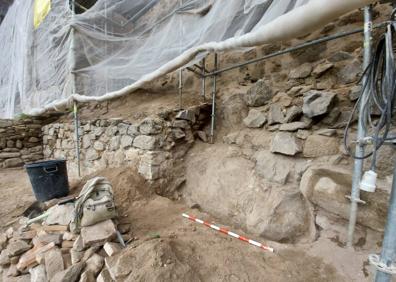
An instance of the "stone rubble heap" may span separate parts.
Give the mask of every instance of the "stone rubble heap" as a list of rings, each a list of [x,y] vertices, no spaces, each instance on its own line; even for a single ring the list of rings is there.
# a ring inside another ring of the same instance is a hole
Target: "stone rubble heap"
[[[41,134],[42,120],[36,119],[22,119],[20,120],[0,120],[0,167],[6,168],[22,166],[23,164],[43,159],[42,143]]]
[[[79,235],[69,232],[69,225],[73,210],[66,207],[72,204],[64,205],[55,205],[50,209],[58,216],[47,217],[42,224],[34,223],[30,225],[23,224],[17,230],[11,227],[4,233],[0,235],[0,266],[2,281],[33,281],[70,282],[79,281],[83,282],[98,281],[104,282],[113,281],[109,270],[105,265],[107,260],[123,250],[123,246],[118,242],[117,235],[118,229],[124,242],[128,243],[138,239],[130,236],[130,225],[126,223],[115,224],[113,220],[109,219],[88,227],[82,227]],[[45,203],[48,208],[58,200],[52,200]],[[21,218],[20,223],[26,222],[27,218]],[[61,212],[56,212],[57,208]]]

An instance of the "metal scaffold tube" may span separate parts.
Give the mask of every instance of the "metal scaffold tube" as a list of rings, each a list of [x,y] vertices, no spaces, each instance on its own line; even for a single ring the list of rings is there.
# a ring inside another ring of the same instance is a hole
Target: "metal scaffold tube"
[[[379,265],[381,265],[387,268],[393,268],[394,270],[393,263],[396,258],[396,163],[394,167],[392,188],[390,197],[388,210],[387,221],[385,228],[385,232],[382,246],[382,250],[379,261]],[[378,269],[376,274],[375,281],[378,282],[390,282],[392,278],[392,274],[384,271],[386,269],[380,269],[376,268]]]
[[[214,142],[214,136],[215,120],[216,102],[217,80],[217,76],[215,73],[212,77],[213,81],[212,98],[212,108],[211,119],[210,138],[210,143],[213,144]],[[216,71],[218,67],[218,56],[216,52],[214,55],[214,71]]]
[[[360,103],[359,108],[359,113],[357,137],[356,150],[356,157],[354,161],[354,166],[352,180],[352,188],[350,197],[351,203],[348,230],[347,246],[352,248],[355,227],[357,218],[358,204],[360,201],[360,184],[363,168],[363,159],[365,147],[364,143],[358,141],[363,139],[366,135],[366,130],[363,115],[364,103]],[[363,66],[364,71],[370,63],[371,59],[372,45],[372,6],[370,5],[364,8],[364,43]],[[367,88],[363,87],[363,92],[361,101],[366,101],[366,98],[369,94]],[[365,74],[362,80],[362,85],[365,85],[368,78],[367,74]]]
[[[179,84],[178,88],[179,96],[179,108],[181,111],[183,107],[182,104],[183,87],[183,78],[182,71],[184,70],[180,69],[179,72]]]
[[[202,92],[201,94],[203,98],[204,103],[205,101],[205,94],[206,94],[205,92],[206,84],[205,69],[206,65],[205,67],[206,61],[204,57],[202,60],[202,75],[201,80],[202,84],[201,89],[202,87]]]
[[[72,20],[72,25],[70,27],[70,45],[69,56],[70,72],[71,86],[71,90],[72,94],[76,94],[76,76],[74,71],[76,63],[75,56],[75,29],[73,25],[74,21]],[[77,103],[75,100],[73,103],[73,112],[75,132],[75,150],[77,162],[78,177],[81,177],[80,157],[80,153],[79,138],[80,140],[79,131],[79,127],[78,110]],[[76,4],[74,0],[72,0],[70,4],[71,4],[72,15],[72,19],[74,19],[75,15],[75,4]]]

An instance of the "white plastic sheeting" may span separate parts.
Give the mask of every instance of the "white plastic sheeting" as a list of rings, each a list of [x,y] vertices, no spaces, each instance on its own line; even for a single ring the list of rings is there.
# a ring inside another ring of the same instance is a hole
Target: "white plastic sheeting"
[[[82,14],[73,15],[66,0],[52,0],[52,10],[37,29],[33,30],[33,0],[16,0],[6,16],[0,28],[0,49],[2,53],[0,60],[0,117],[4,118],[13,117],[22,112],[35,115],[40,114],[46,110],[65,106],[73,100],[82,102],[95,100],[100,101],[124,95],[163,75],[186,65],[206,53],[212,51],[221,51],[258,45],[296,36],[325,24],[337,16],[373,1],[365,0],[214,0],[98,0],[95,5]],[[73,94],[74,81],[77,94]]]

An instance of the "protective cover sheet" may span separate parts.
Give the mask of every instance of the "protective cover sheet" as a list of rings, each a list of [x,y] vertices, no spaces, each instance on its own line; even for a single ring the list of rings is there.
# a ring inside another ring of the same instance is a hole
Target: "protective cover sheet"
[[[308,0],[172,0],[100,0],[83,13],[73,15],[68,0],[52,0],[51,10],[36,30],[33,25],[33,0],[15,0],[0,28],[0,47],[2,54],[0,58],[0,118],[10,118],[22,112],[29,113],[31,109],[38,109],[52,102],[63,100],[73,93],[73,71],[75,79],[75,93],[88,96],[99,96],[122,88],[135,82],[145,75],[154,71],[192,47],[205,43],[222,41],[229,38],[245,34],[289,11],[308,2]],[[76,5],[76,11],[84,11],[83,7]],[[77,1],[84,5],[84,1]]]

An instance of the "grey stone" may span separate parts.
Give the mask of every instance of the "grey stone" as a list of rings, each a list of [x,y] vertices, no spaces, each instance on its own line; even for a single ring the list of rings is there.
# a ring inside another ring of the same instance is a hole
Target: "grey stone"
[[[301,129],[297,131],[296,136],[298,138],[303,140],[307,139],[310,134],[310,131],[306,130],[301,130]]]
[[[56,205],[52,207],[48,210],[49,214],[47,218],[45,219],[45,223],[48,225],[52,225],[56,224],[63,225],[68,225],[71,221],[73,217],[74,208],[74,204],[72,203],[66,203],[68,204],[60,205]]]
[[[271,182],[274,182],[280,184],[286,184],[289,175],[291,170],[290,165],[293,164],[290,160],[285,157],[279,155],[275,155],[268,151],[258,151],[254,156],[256,163],[256,168],[255,170],[258,175]]]
[[[107,268],[104,268],[100,273],[97,278],[97,282],[113,282],[113,279],[111,277],[109,272]]]
[[[177,139],[181,139],[185,137],[186,137],[186,135],[184,131],[180,128],[172,128],[172,134],[174,138],[174,139],[179,140]]]
[[[325,129],[321,129],[315,132],[316,135],[321,135],[331,137],[331,136],[335,136],[337,132],[336,129],[329,129],[323,128]]]
[[[257,107],[264,105],[266,103],[271,100],[275,93],[274,94],[272,90],[264,80],[258,80],[255,85],[252,86],[247,92],[246,97],[245,95],[246,102],[248,106]]]
[[[119,136],[113,136],[110,141],[109,149],[112,151],[118,150],[119,149],[121,137]]]
[[[16,143],[16,148],[21,149],[23,146],[23,144],[21,140],[17,140]]]
[[[49,282],[55,275],[55,274],[64,270],[64,263],[62,254],[60,250],[58,249],[52,249],[45,253],[44,258],[45,264],[45,268],[48,280]]]
[[[332,68],[333,68],[334,65],[331,63],[325,62],[320,64],[315,67],[312,73],[313,76],[318,77]]]
[[[120,123],[116,126],[118,127],[118,131],[120,135],[125,135],[127,132],[129,125],[129,124],[124,123]]]
[[[139,127],[135,125],[129,125],[128,127],[127,134],[133,137],[135,137],[135,136],[139,135]]]
[[[284,115],[283,115],[281,106],[277,103],[271,105],[268,114],[268,125],[271,125],[284,122]]]
[[[99,153],[94,149],[92,148],[88,148],[86,152],[86,159],[90,161],[93,161],[99,159],[100,157]]]
[[[223,101],[221,106],[222,114],[221,116],[223,120],[223,125],[228,128],[239,128],[242,122],[243,118],[245,118],[248,112],[248,108],[244,99],[244,95],[240,94],[232,94],[232,95],[225,97],[224,101]]]
[[[141,161],[139,164],[138,169],[138,171],[145,179],[150,180],[155,180],[160,178],[160,167],[159,165],[155,165]]]
[[[94,225],[90,226],[83,227],[82,226],[80,235],[83,241],[83,245],[85,246],[100,245],[98,244],[103,245],[105,242],[110,241],[115,238],[116,234],[116,230],[113,222],[110,218],[109,220],[103,221]]]
[[[147,135],[151,135],[158,134],[162,131],[163,127],[161,119],[147,118],[143,120],[139,126],[139,130],[141,134]]]
[[[94,273],[95,276],[100,272],[104,264],[104,258],[101,256],[97,254],[93,254],[86,262],[86,266],[85,270]]]
[[[45,270],[45,266],[43,265],[39,265],[33,268],[29,269],[29,272],[31,276],[31,282],[46,282],[50,279],[47,279],[46,271]]]
[[[208,143],[208,140],[206,132],[202,131],[197,131],[197,136],[198,134],[199,139],[206,143],[207,141]]]
[[[299,129],[305,129],[309,127],[305,122],[299,121],[295,121],[297,122],[285,123],[287,124],[282,124],[279,128],[280,131],[297,131]]]
[[[271,152],[276,153],[278,153],[286,155],[295,155],[300,152],[302,151],[302,149],[301,142],[295,138],[293,134],[288,132],[279,132],[277,133],[276,133],[271,142]]]
[[[329,59],[329,61],[334,63],[346,60],[350,60],[354,58],[355,57],[351,54],[347,52],[343,51],[341,51],[334,53]]]
[[[20,152],[3,152],[1,153],[0,154],[0,159],[18,158],[22,155],[21,154]]]
[[[189,121],[193,123],[195,123],[196,119],[195,112],[191,110],[183,110],[178,112],[175,118],[181,120],[185,120]]]
[[[332,107],[336,97],[336,93],[328,92],[311,90],[304,94],[303,102],[304,101],[303,107],[303,111],[304,115],[310,118],[323,115],[330,111]]]
[[[133,140],[133,138],[131,136],[127,135],[123,135],[121,138],[120,145],[121,143],[121,148],[127,148],[131,146],[132,146]]]
[[[284,117],[284,122],[287,123],[292,122],[298,119],[302,114],[303,113],[301,107],[295,106],[291,106],[287,111],[285,119]]]
[[[338,82],[340,84],[348,84],[356,81],[362,70],[361,64],[359,61],[355,60],[351,63],[347,64],[343,67],[341,68],[337,74]]]
[[[305,78],[309,76],[311,74],[312,70],[312,65],[308,63],[304,63],[296,68],[291,70],[289,74],[289,78],[294,79]]]
[[[111,125],[113,126],[110,126],[106,129],[105,134],[109,137],[113,137],[118,133],[118,129],[117,126]]]
[[[86,134],[86,136],[85,134],[82,138],[82,149],[86,149],[90,147],[91,145],[91,136]]]
[[[5,249],[1,251],[0,256],[0,265],[3,266],[10,264],[10,260],[7,249]]]
[[[92,271],[84,270],[81,275],[80,278],[79,282],[95,282],[96,280],[94,273],[90,272]]]
[[[172,123],[171,127],[174,128],[179,128],[186,129],[190,128],[190,126],[188,122],[189,121],[183,120],[174,120]]]
[[[133,142],[133,146],[140,149],[151,150],[155,149],[158,145],[159,142],[158,142],[157,138],[153,136],[144,135],[140,135],[136,137]]]
[[[50,282],[74,282],[78,281],[79,278],[81,273],[85,266],[85,262],[79,262],[79,263],[72,265],[66,269],[60,272],[56,273],[52,279],[51,278]]]
[[[339,145],[338,140],[337,138],[318,135],[310,135],[305,141],[303,153],[304,157],[319,157],[329,155],[333,155],[339,153]]]
[[[12,257],[23,254],[25,252],[30,249],[31,249],[31,245],[30,245],[23,240],[15,240],[8,243],[7,250],[6,248],[9,257]]]
[[[40,142],[40,139],[36,137],[30,137],[28,140],[28,142],[35,143]]]
[[[356,101],[359,97],[361,93],[361,87],[360,85],[356,85],[352,87],[349,92],[348,96],[351,101]]]
[[[322,123],[326,125],[332,126],[336,123],[339,118],[341,114],[340,108],[336,107],[329,112],[331,113],[329,113],[322,119]]]
[[[248,115],[243,121],[246,126],[250,128],[259,128],[263,126],[266,122],[266,118],[264,114],[260,111],[255,109],[250,109]]]
[[[105,144],[103,142],[99,141],[95,141],[93,145],[93,148],[98,151],[104,151],[105,149]]]
[[[19,276],[20,273],[18,269],[17,270],[17,265],[15,264],[11,264],[10,267],[9,267],[6,275],[9,277],[14,277]]]
[[[94,133],[95,137],[99,137],[100,136],[105,132],[105,128],[101,127],[97,127],[93,130],[93,135]]]

